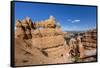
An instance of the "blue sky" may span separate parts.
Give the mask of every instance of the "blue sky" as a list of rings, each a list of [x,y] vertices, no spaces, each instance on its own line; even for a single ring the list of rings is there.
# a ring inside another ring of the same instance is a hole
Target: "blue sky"
[[[78,6],[66,5],[68,4],[64,5],[51,4],[35,3],[19,2],[15,2],[15,20],[19,19],[20,20],[21,20],[28,16],[29,17],[31,18],[33,22],[35,21],[39,21],[44,20],[49,18],[50,15],[51,17],[51,15],[55,17],[56,21],[57,23],[58,21],[61,25],[62,30],[65,31],[81,30],[85,30],[96,27],[96,7],[84,6]]]

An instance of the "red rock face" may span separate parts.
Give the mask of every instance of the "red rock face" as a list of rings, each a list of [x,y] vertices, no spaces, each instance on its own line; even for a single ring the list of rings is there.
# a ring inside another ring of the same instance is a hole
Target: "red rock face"
[[[96,43],[97,39],[96,41],[97,37],[96,35],[97,35],[95,28],[94,30],[88,31],[84,34],[84,38],[82,40],[84,46],[89,47],[94,47],[95,48],[96,47]]]

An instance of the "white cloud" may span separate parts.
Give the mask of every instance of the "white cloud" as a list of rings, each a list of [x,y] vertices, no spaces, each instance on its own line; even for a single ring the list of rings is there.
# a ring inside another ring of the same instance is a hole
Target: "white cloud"
[[[73,20],[72,23],[80,22],[80,20],[76,19],[77,20]]]
[[[78,19],[73,20],[69,19],[66,20],[72,23],[76,23],[81,21]]]

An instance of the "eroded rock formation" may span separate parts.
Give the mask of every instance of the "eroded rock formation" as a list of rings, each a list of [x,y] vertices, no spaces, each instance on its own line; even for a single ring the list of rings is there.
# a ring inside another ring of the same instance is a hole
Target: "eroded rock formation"
[[[46,64],[50,64],[65,63],[69,63],[71,62],[70,57],[69,50],[68,46],[64,43],[65,41],[64,37],[63,39],[63,34],[61,29],[60,27],[56,25],[55,18],[52,16],[50,16],[49,19],[39,22],[32,23],[31,19],[29,18],[27,18],[21,21],[16,21],[16,26],[15,41],[15,64],[16,66],[25,65],[33,65]]]
[[[86,60],[89,61],[96,61],[97,59],[96,60],[97,54],[97,34],[96,29],[92,29],[87,31],[83,34],[82,42],[85,50],[85,57],[89,57],[93,59],[92,60],[88,59]]]
[[[70,50],[69,51],[71,52],[69,52],[71,55],[75,60],[75,62],[85,62],[96,61],[97,59],[97,34],[96,29],[90,29],[92,30],[88,30],[86,31],[81,33],[81,31],[79,34],[79,32],[76,34],[73,33],[69,34],[71,33],[67,34],[69,33],[66,34],[68,35],[64,34],[66,36],[64,36],[66,40],[66,44],[68,45]],[[73,36],[70,36],[71,35]]]

